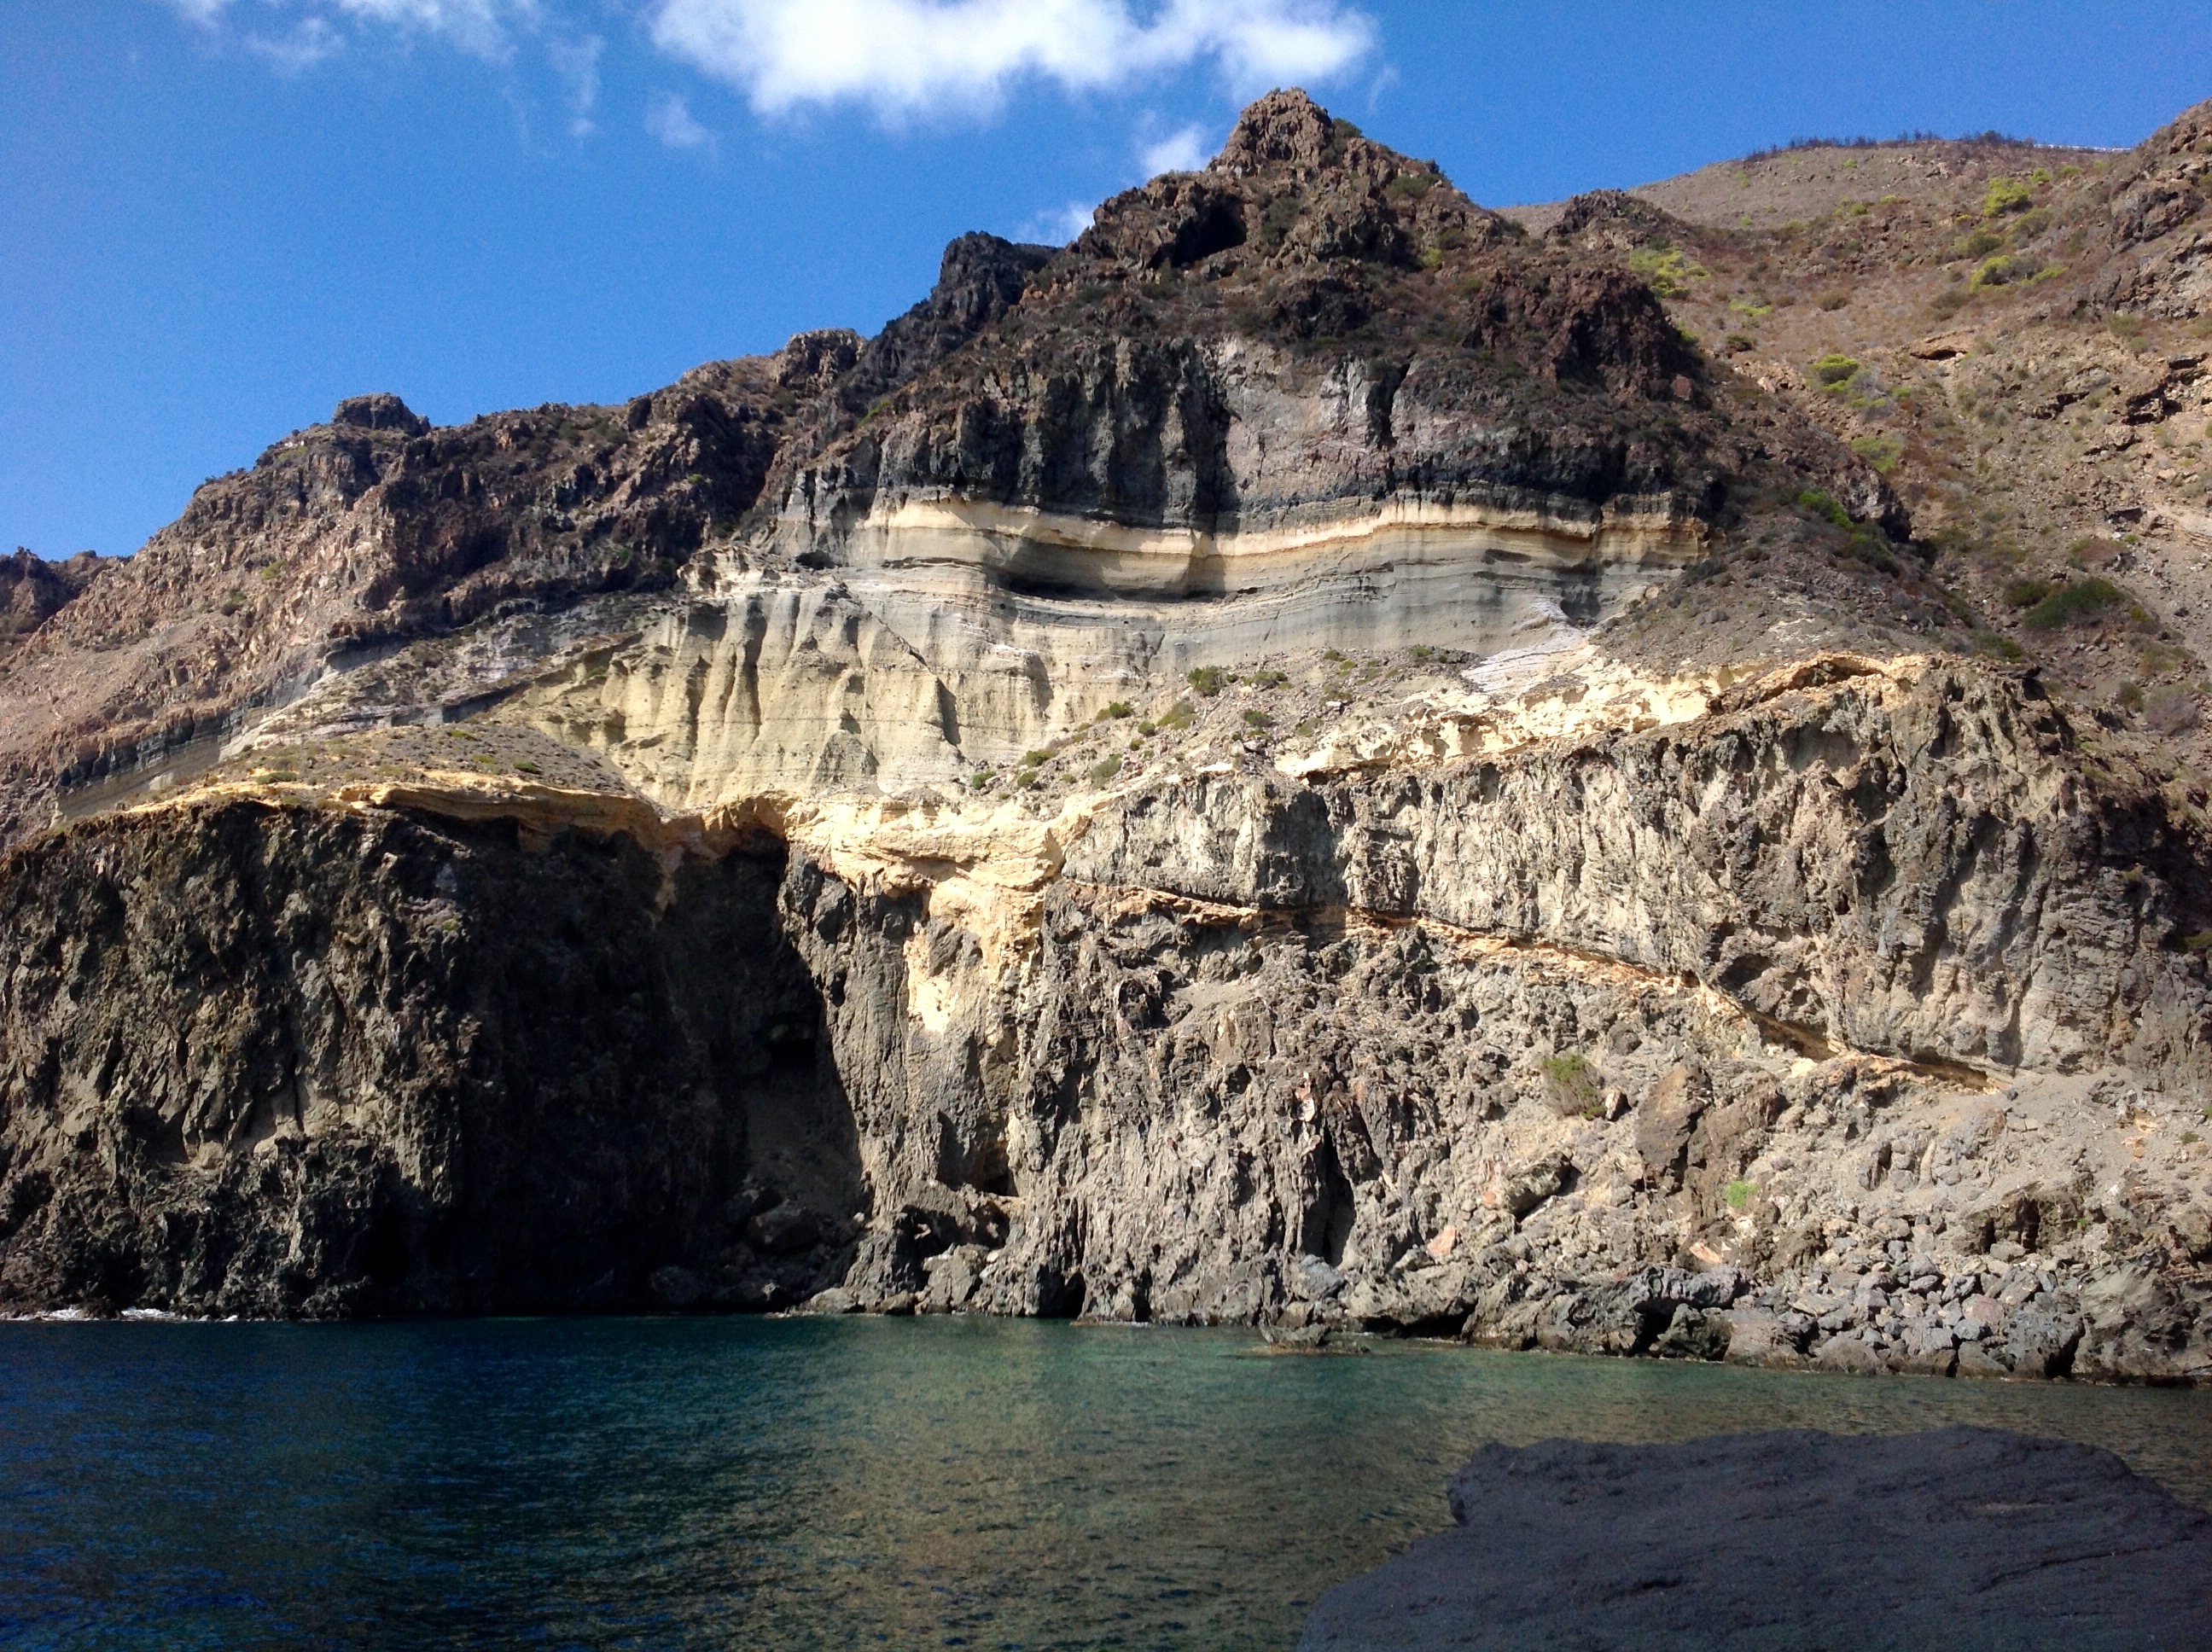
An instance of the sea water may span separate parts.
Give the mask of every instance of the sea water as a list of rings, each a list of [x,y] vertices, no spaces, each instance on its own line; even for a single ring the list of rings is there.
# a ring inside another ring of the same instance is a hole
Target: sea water
[[[2190,1500],[2212,1507],[2212,1393],[1756,1372],[1695,1364],[1478,1353],[1444,1345],[1379,1342],[1369,1354],[1273,1354],[1249,1333],[961,1319],[595,1319],[299,1327],[129,1322],[0,1324],[0,1646],[89,1648],[1289,1648],[1316,1594],[1447,1523],[1446,1477],[1475,1446],[1559,1436],[1650,1441],[1779,1426],[1899,1432],[1969,1421],[2105,1445]]]

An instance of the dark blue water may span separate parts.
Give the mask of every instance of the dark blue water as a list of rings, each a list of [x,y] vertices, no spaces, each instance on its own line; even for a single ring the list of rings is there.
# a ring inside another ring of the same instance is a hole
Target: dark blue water
[[[979,1321],[536,1321],[325,1327],[149,1324],[0,1324],[0,1643],[13,1647],[1085,1648],[1287,1648],[1313,1595],[1446,1521],[1445,1475],[1477,1443],[1555,1436],[1651,1440],[1775,1425],[1890,1432],[1966,1419],[2108,1445],[2194,1501],[2212,1505],[2212,1394],[1826,1377],[1387,1345],[1370,1357],[1267,1356],[1243,1334]]]

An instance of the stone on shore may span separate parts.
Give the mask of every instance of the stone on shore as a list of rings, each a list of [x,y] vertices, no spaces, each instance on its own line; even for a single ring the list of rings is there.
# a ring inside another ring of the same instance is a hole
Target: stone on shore
[[[1784,1430],[1648,1446],[1552,1441],[1525,1448],[1484,1447],[1450,1483],[1454,1527],[1322,1596],[1310,1618],[1301,1652],[1541,1648],[1855,1652],[1911,1649],[2156,1652],[2212,1646],[2212,1515],[2185,1504],[2103,1449],[1983,1429],[1960,1427],[1917,1435],[1871,1437]]]

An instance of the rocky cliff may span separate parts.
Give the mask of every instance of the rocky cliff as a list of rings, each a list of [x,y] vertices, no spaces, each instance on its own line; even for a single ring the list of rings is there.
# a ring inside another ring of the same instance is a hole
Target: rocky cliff
[[[203,493],[176,527],[48,617],[0,668],[18,841],[0,874],[0,1306],[308,1315],[631,1307],[983,1311],[1459,1334],[1486,1343],[1881,1369],[2191,1379],[2208,1370],[2207,799],[2185,760],[2080,695],[2064,662],[2014,660],[1905,509],[1919,486],[1802,393],[1738,374],[1668,311],[1737,247],[1636,197],[1587,197],[1532,234],[1292,94],[1253,108],[1212,166],[1117,197],[1069,249],[957,240],[932,295],[874,339],[817,332],[615,409],[544,409],[431,431],[392,397],[363,398]]]

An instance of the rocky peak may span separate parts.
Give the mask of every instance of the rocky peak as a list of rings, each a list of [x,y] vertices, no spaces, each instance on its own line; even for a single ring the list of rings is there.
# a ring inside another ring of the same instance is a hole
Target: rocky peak
[[[859,334],[847,328],[808,331],[794,335],[775,358],[776,386],[807,394],[823,389],[854,366],[864,342]]]
[[[2138,153],[2148,160],[2212,155],[2212,100],[2207,100],[2185,111],[2172,122],[2152,135],[2140,147]]]
[[[430,422],[414,413],[398,396],[387,392],[376,392],[344,398],[337,404],[330,422],[333,427],[398,433],[407,435],[425,435],[432,428]]]
[[[957,237],[945,247],[938,279],[927,297],[890,322],[861,351],[854,393],[866,401],[944,358],[1000,319],[1019,301],[1031,276],[1057,256],[1060,248],[1013,242],[976,231]]]
[[[88,550],[60,562],[48,562],[21,546],[10,556],[0,558],[0,648],[35,629],[88,586],[96,576],[124,559],[103,558]]]
[[[886,328],[886,331],[927,322],[942,329],[971,334],[993,322],[1019,299],[1030,276],[1055,257],[1060,248],[1041,245],[1012,243],[989,234],[976,232],[957,237],[945,248],[938,280],[927,298]]]
[[[1202,173],[1169,173],[1107,201],[1071,250],[1077,259],[1097,259],[1108,276],[1194,269],[1210,280],[1237,270],[1292,269],[1336,262],[1409,270],[1434,270],[1448,252],[1512,238],[1519,233],[1450,186],[1434,163],[1412,159],[1366,139],[1297,90],[1273,92],[1247,109],[1217,160]],[[1072,263],[1064,271],[1089,278]]]
[[[1546,236],[1547,240],[1619,252],[1656,243],[1680,241],[1690,233],[1690,227],[1658,207],[1624,191],[1607,189],[1586,192],[1570,198]]]
[[[1207,169],[1242,176],[1275,164],[1312,169],[1322,166],[1334,145],[1335,124],[1328,113],[1300,88],[1273,90],[1244,110],[1221,151]]]

